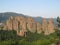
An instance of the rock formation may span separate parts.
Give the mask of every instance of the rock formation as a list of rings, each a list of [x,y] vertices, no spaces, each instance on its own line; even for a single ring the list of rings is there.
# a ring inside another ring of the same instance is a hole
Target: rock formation
[[[42,27],[42,31],[43,29],[44,34],[48,34],[48,25],[46,19],[47,18],[43,18]]]
[[[42,31],[42,28],[40,24],[41,23],[37,23],[37,32],[39,35]]]
[[[36,30],[36,22],[30,17],[28,17],[27,20],[27,28],[29,31],[34,33]]]
[[[48,23],[44,17],[42,25],[42,30],[43,30],[45,35],[48,35],[56,31],[54,29],[54,24],[51,18],[50,20],[49,18]]]
[[[53,18],[49,19],[48,24],[48,30],[49,34],[55,32],[54,28],[54,24],[52,20],[52,19]]]
[[[19,30],[21,31],[17,31],[17,35],[18,35],[22,37],[24,37],[25,36],[26,38],[26,32],[23,30]]]
[[[47,35],[54,32],[54,25],[52,19],[49,19],[48,23],[46,20],[46,18],[43,18],[42,24],[38,23],[31,18],[32,17],[27,17],[25,18],[21,16],[17,16],[13,17],[11,16],[6,22],[5,29],[8,30],[13,30],[17,31],[17,35],[22,36],[26,35],[26,32],[29,31],[33,33],[35,33],[37,30],[38,35],[39,34],[43,31],[44,31],[44,34]]]
[[[13,30],[13,17],[11,16],[6,22],[6,26],[7,30]]]
[[[24,18],[25,17],[20,16],[16,16],[18,17],[15,17],[16,22],[17,20],[17,26],[18,24],[17,28],[18,26],[18,30],[22,30],[20,29],[26,30],[26,22]]]

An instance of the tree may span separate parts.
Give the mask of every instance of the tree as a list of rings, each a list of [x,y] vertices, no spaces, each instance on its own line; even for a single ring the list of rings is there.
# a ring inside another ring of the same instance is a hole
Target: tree
[[[60,17],[57,17],[58,27],[60,31]]]
[[[60,17],[57,17],[58,26],[57,33],[58,38],[60,38]]]
[[[55,44],[58,45],[59,45],[60,41],[59,43],[60,37],[60,17],[57,17],[57,24],[58,22],[56,31],[57,37],[56,39],[55,42],[56,40]]]

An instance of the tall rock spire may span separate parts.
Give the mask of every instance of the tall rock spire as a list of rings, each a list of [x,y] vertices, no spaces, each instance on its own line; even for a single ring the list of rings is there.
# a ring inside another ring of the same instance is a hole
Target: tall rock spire
[[[12,16],[7,20],[6,25],[8,30],[13,30],[13,17]]]
[[[37,23],[37,32],[39,35],[42,31],[42,28],[40,24],[41,23]]]
[[[44,34],[48,34],[48,26],[47,28],[48,25],[46,19],[47,18],[43,18],[42,25],[42,29],[44,32]]]
[[[54,28],[54,24],[52,18],[50,18],[48,22],[48,26],[49,34],[55,32]]]
[[[27,27],[29,31],[34,33],[36,30],[36,24],[34,20],[30,17],[27,17]]]

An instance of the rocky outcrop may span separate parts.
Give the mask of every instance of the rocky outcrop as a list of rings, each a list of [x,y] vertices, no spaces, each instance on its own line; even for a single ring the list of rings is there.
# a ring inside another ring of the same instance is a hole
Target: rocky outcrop
[[[22,30],[20,29],[25,30],[26,30],[26,22],[24,17],[20,16],[16,16],[15,19],[16,23],[17,22],[16,26],[17,24],[18,30]]]
[[[48,24],[48,30],[49,34],[55,32],[54,28],[54,24],[52,20],[52,19],[53,18],[49,19]]]
[[[26,29],[26,23],[25,19],[21,16],[12,17],[12,15],[9,19],[8,21],[7,19],[6,26],[7,28],[5,29],[10,30],[16,30],[18,32],[16,33],[22,36],[24,33],[22,31],[24,30],[25,33]],[[19,30],[20,33],[18,33]],[[21,33],[22,33],[22,34],[21,35]]]
[[[32,17],[27,17],[25,18],[21,16],[17,16],[13,17],[11,16],[6,22],[6,24],[4,28],[8,30],[13,30],[17,31],[17,35],[22,36],[26,36],[26,32],[29,31],[33,33],[37,32],[39,35],[43,30],[44,32],[44,34],[47,35],[54,32],[54,24],[52,20],[53,19],[49,19],[49,21],[47,23],[46,18],[43,18],[42,24],[38,23],[31,18]]]
[[[48,35],[56,31],[54,29],[54,24],[51,18],[50,20],[49,18],[48,23],[44,17],[42,25],[42,30],[43,30],[45,35]]]
[[[46,19],[47,18],[43,18],[42,25],[42,29],[44,33],[44,34],[48,34],[48,25]]]
[[[18,32],[17,30],[17,35],[22,36],[20,37],[24,37],[25,36],[26,38],[26,32],[23,30],[19,30]]]
[[[39,22],[38,24],[37,22],[37,32],[39,35],[42,31],[42,27]]]
[[[36,22],[30,17],[28,17],[27,20],[27,28],[29,31],[34,33],[36,30]]]
[[[11,16],[6,22],[6,29],[9,30],[13,30],[13,17]]]

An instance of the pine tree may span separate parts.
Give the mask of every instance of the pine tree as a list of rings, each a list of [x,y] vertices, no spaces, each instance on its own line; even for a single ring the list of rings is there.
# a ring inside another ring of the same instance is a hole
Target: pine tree
[[[55,44],[58,45],[60,44],[59,39],[60,41],[60,17],[57,17],[57,23],[58,23],[56,31],[57,36]]]
[[[58,38],[60,38],[60,17],[57,17],[58,26],[57,33]]]

